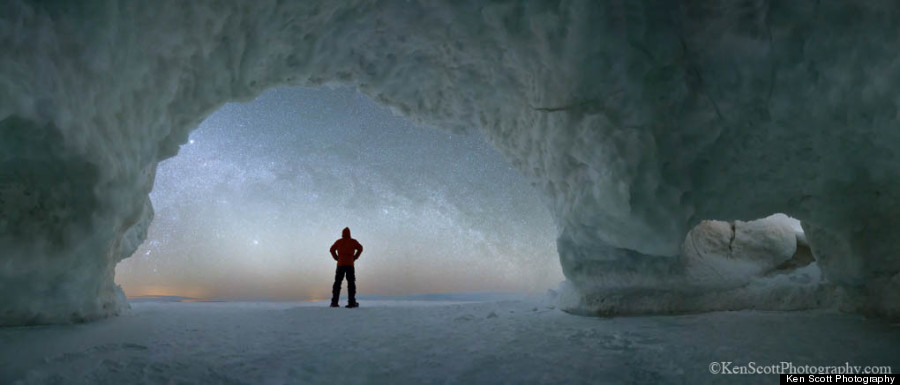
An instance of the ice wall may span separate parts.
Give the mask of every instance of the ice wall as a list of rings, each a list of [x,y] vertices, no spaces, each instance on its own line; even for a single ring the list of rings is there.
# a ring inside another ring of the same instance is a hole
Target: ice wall
[[[479,130],[535,184],[558,220],[560,261],[574,291],[573,310],[598,311],[597,304],[635,294],[670,311],[722,308],[727,303],[766,308],[806,307],[810,298],[778,304],[750,289],[766,277],[746,276],[742,287],[697,278],[685,292],[685,259],[679,251],[689,229],[703,219],[753,219],[778,211],[800,218],[825,279],[856,300],[855,310],[899,316],[900,268],[896,244],[900,171],[896,160],[900,37],[897,32],[898,6],[894,1],[585,1],[303,1],[140,1],[48,2],[9,0],[0,13],[0,235],[0,325],[61,322],[113,315],[125,305],[113,282],[113,266],[135,250],[153,214],[147,198],[157,162],[175,154],[191,129],[223,102],[252,97],[269,86],[348,84],[420,122],[454,130]]]

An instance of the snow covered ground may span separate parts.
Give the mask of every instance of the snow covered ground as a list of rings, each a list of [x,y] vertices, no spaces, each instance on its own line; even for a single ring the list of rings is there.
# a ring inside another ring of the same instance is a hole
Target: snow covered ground
[[[0,383],[156,384],[168,383],[282,384],[289,383],[658,383],[778,383],[774,375],[710,375],[710,362],[731,361],[736,366],[754,362],[760,365],[790,362],[797,365],[889,365],[900,370],[900,325],[827,311],[801,312],[740,311],[678,316],[595,318],[570,315],[554,308],[547,299],[521,296],[469,296],[462,295],[361,300],[361,309],[329,309],[326,303],[132,301],[132,314],[93,323],[70,325],[0,328]]]

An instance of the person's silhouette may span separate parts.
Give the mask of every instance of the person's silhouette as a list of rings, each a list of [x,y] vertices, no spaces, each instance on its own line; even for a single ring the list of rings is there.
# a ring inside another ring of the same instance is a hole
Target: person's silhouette
[[[351,237],[350,228],[344,228],[342,234],[342,238],[338,239],[330,248],[330,252],[333,258],[337,263],[335,278],[332,290],[333,295],[330,307],[339,307],[338,302],[342,282],[345,274],[348,282],[349,299],[346,307],[351,308],[359,307],[355,298],[356,292],[354,261],[359,258],[363,250],[362,245],[356,240]]]

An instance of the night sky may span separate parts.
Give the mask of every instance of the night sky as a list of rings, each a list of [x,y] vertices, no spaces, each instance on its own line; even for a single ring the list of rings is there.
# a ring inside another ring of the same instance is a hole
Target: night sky
[[[491,291],[543,291],[563,281],[555,246],[556,230],[551,217],[535,189],[477,134],[463,136],[415,125],[351,89],[325,89],[283,88],[268,91],[252,102],[227,104],[207,118],[192,134],[177,156],[160,164],[151,198],[157,212],[146,241],[132,257],[118,264],[116,280],[129,296],[172,295],[211,299],[321,299],[329,297],[335,263],[327,252],[346,226],[366,249],[357,264],[359,294],[402,294]]]

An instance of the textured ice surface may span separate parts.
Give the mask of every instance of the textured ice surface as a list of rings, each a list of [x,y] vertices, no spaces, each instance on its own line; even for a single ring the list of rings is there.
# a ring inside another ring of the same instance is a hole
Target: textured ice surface
[[[353,85],[377,101],[420,122],[454,130],[478,130],[539,188],[559,225],[558,251],[565,274],[587,303],[621,298],[613,286],[665,296],[686,277],[680,250],[688,230],[703,219],[747,220],[781,212],[802,220],[808,242],[827,281],[855,299],[856,310],[900,316],[900,260],[896,240],[900,222],[900,169],[896,158],[900,40],[895,27],[900,11],[895,1],[643,1],[499,2],[243,1],[198,2],[164,1],[31,2],[10,0],[0,16],[0,249],[3,253],[0,268],[0,324],[68,321],[113,315],[124,305],[115,290],[112,268],[142,240],[153,213],[147,198],[158,161],[175,155],[191,129],[224,102],[249,98],[274,85]],[[700,283],[694,292],[668,297],[671,308],[714,309],[729,301],[721,285]],[[748,298],[745,305],[766,308],[772,304]],[[724,301],[701,305],[707,295]]]
[[[710,362],[733,362],[734,367],[754,362],[758,365],[830,365],[891,366],[895,373],[900,365],[900,330],[882,321],[825,311],[783,312],[740,311],[666,317],[575,317],[549,307],[549,303],[533,299],[474,302],[431,301],[363,301],[360,309],[330,309],[326,303],[208,303],[142,302],[133,304],[133,315],[90,324],[0,329],[0,382],[7,384],[148,384],[191,383],[254,384],[284,383],[321,384],[347,383],[396,384],[449,383],[480,384],[765,384],[777,383],[777,375],[710,375]]]

